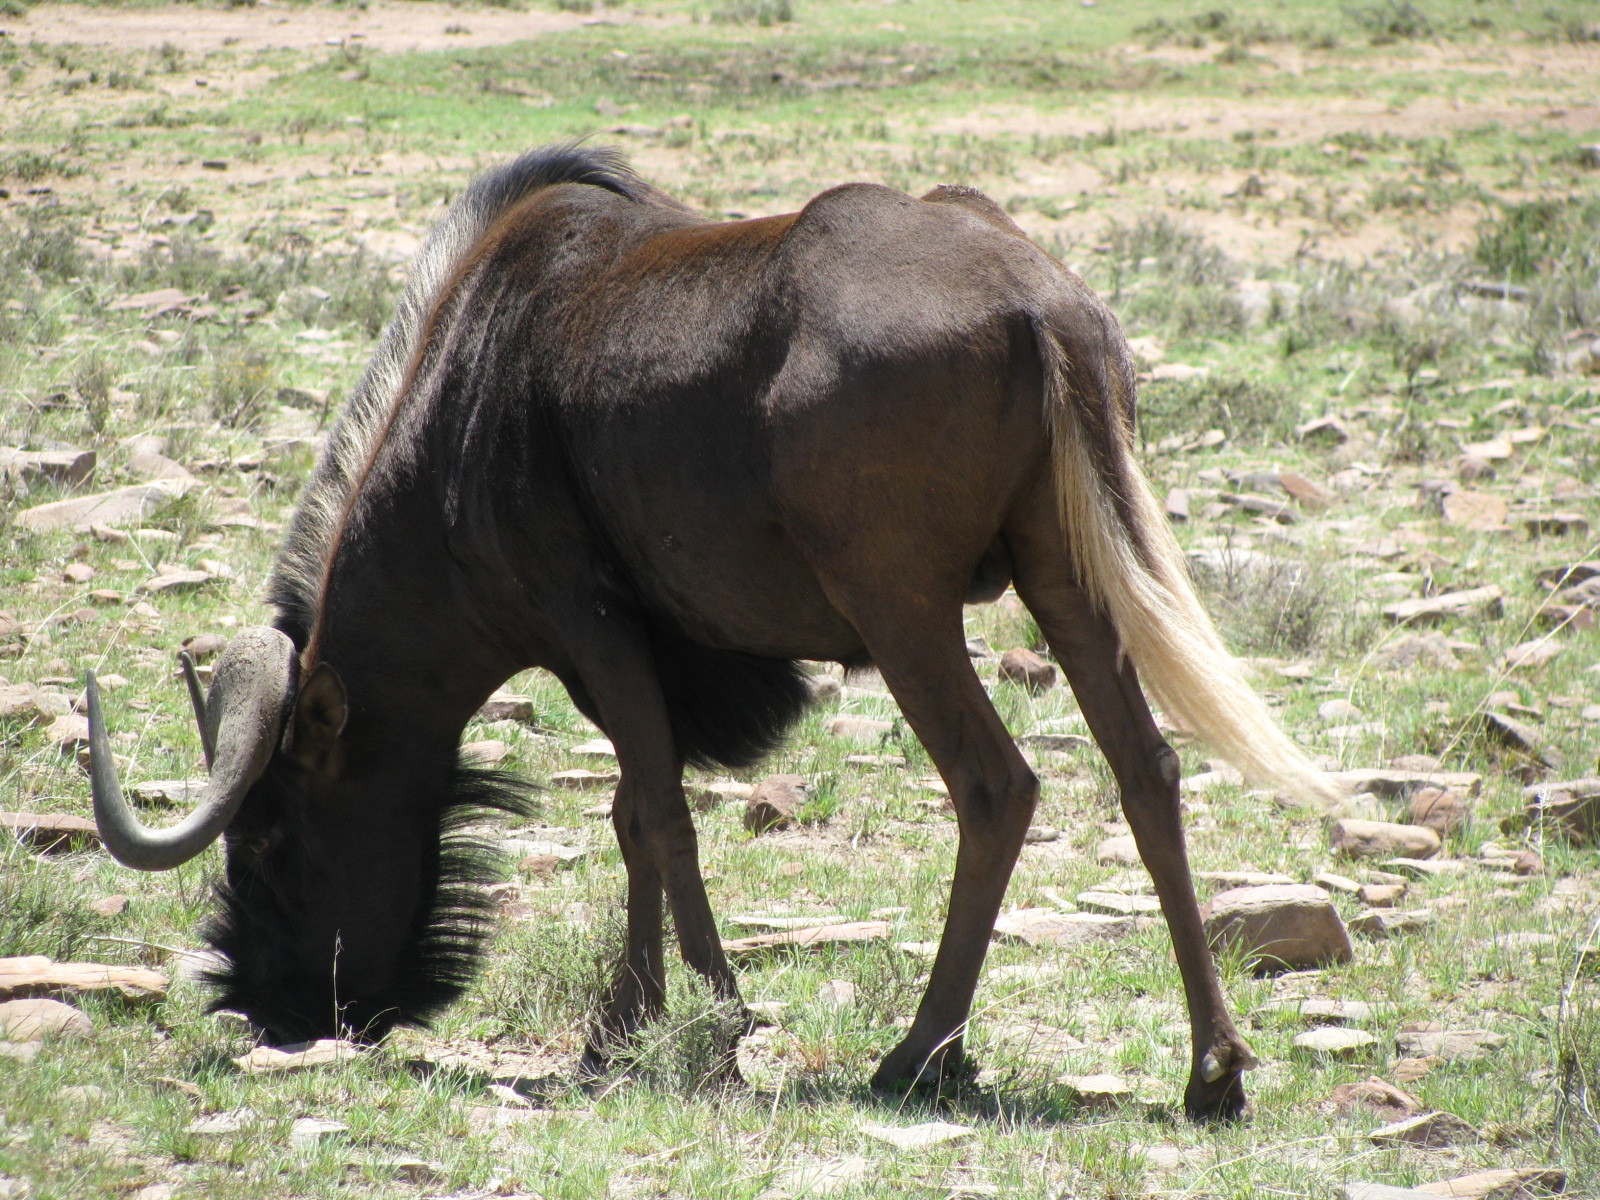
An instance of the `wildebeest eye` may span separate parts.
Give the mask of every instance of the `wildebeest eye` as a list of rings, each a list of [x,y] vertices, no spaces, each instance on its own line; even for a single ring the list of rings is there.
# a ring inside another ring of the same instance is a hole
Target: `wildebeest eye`
[[[258,857],[264,856],[270,847],[271,843],[271,839],[266,836],[262,836],[252,839],[248,844],[248,848],[252,854]]]

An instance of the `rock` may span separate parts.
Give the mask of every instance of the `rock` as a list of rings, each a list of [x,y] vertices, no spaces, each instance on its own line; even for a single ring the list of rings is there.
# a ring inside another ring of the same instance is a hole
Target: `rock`
[[[67,697],[41,690],[31,683],[0,686],[0,718],[25,718],[31,722],[55,718],[70,713],[71,703]]]
[[[86,483],[93,475],[97,461],[96,452],[74,449],[35,451],[28,451],[0,446],[0,476],[15,476],[30,488],[46,482],[75,488]]]
[[[1483,714],[1485,729],[1491,738],[1508,748],[1526,755],[1553,770],[1559,770],[1564,759],[1556,749],[1548,745],[1540,733],[1527,724],[1500,712],[1488,711]]]
[[[575,790],[584,790],[615,786],[622,779],[618,771],[599,772],[578,768],[554,772],[549,778],[551,786]]]
[[[1400,857],[1394,859],[1384,860],[1381,865],[1394,875],[1396,881],[1407,879],[1416,880],[1449,877],[1460,873],[1464,868],[1464,863],[1458,859],[1419,859]]]
[[[1497,618],[1503,614],[1504,591],[1497,585],[1490,584],[1476,588],[1402,601],[1382,608],[1383,615],[1397,624],[1436,622],[1450,617],[1484,617]]]
[[[1400,1083],[1409,1083],[1424,1078],[1444,1061],[1435,1055],[1420,1057],[1402,1057],[1394,1064],[1393,1071],[1396,1080]]]
[[[62,573],[62,581],[82,585],[91,581],[95,573],[92,567],[85,563],[75,562],[64,567]]]
[[[1589,522],[1583,513],[1570,511],[1559,511],[1549,513],[1533,514],[1523,517],[1522,523],[1530,537],[1553,536],[1564,536],[1587,537],[1589,532]]]
[[[313,1149],[334,1137],[348,1132],[349,1126],[344,1122],[329,1118],[301,1117],[293,1121],[289,1134],[290,1144],[297,1149]]]
[[[1382,1146],[1410,1145],[1425,1148],[1441,1148],[1478,1140],[1480,1135],[1470,1124],[1447,1112],[1431,1112],[1381,1127],[1367,1135],[1373,1143]]]
[[[1377,1077],[1372,1077],[1362,1082],[1338,1085],[1329,1096],[1338,1112],[1349,1114],[1359,1109],[1371,1111],[1392,1121],[1399,1121],[1416,1115],[1424,1111],[1421,1102],[1409,1094]]]
[[[1164,504],[1166,514],[1173,523],[1183,523],[1188,521],[1190,513],[1190,493],[1185,489],[1171,489],[1167,493]]]
[[[1055,666],[1034,652],[1025,648],[1016,648],[1006,651],[1001,657],[999,667],[999,677],[1024,686],[1028,691],[1037,693],[1054,687],[1057,681],[1057,671]]]
[[[1524,850],[1519,852],[1513,862],[1513,869],[1515,874],[1526,877],[1542,875],[1545,869],[1543,859],[1535,850]]]
[[[51,1037],[85,1039],[95,1037],[95,1027],[86,1015],[71,1005],[50,998],[28,998],[0,1001],[0,1040],[23,1043],[38,1042]]]
[[[253,1109],[246,1107],[241,1107],[226,1111],[207,1115],[192,1122],[184,1128],[184,1132],[197,1137],[221,1137],[234,1135],[257,1123],[258,1117]]]
[[[1506,650],[1497,660],[1498,664],[1509,670],[1531,670],[1545,665],[1561,654],[1564,647],[1547,635],[1546,637],[1519,644]]]
[[[599,738],[584,742],[572,747],[569,752],[576,756],[608,759],[615,760],[616,756],[615,747],[609,739]]]
[[[129,1001],[149,1001],[163,999],[167,992],[167,978],[159,972],[143,968],[83,963],[57,963],[44,956],[0,958],[0,1001],[35,997],[72,998],[91,992],[114,991]]]
[[[85,907],[91,912],[98,916],[105,918],[113,918],[122,914],[128,908],[129,898],[124,894],[115,894],[89,901]]]
[[[823,731],[831,736],[863,744],[878,744],[890,737],[894,729],[893,722],[854,715],[842,714],[825,721]]]
[[[1236,871],[1199,871],[1194,873],[1195,878],[1226,887],[1261,886],[1272,884],[1291,884],[1297,882],[1291,877],[1280,873],[1243,870]]]
[[[1047,909],[1026,909],[1000,916],[995,922],[994,937],[998,942],[1034,946],[1049,945],[1068,946],[1091,941],[1116,939],[1133,933],[1136,927],[1134,917],[1089,913],[1063,913]]]
[[[1523,1200],[1534,1192],[1562,1192],[1567,1184],[1567,1171],[1558,1167],[1507,1168],[1484,1171],[1418,1186],[1417,1193],[1432,1197],[1448,1197],[1454,1200]]]
[[[136,803],[153,806],[175,806],[187,810],[197,803],[206,786],[206,782],[201,780],[152,780],[133,785],[127,790]]]
[[[174,480],[193,481],[194,477],[186,467],[160,453],[152,451],[141,451],[130,455],[127,461],[127,470],[142,481],[163,480]]]
[[[1299,1010],[1301,1016],[1311,1022],[1322,1024],[1343,1024],[1349,1022],[1364,1022],[1373,1016],[1373,1006],[1363,1001],[1350,1000],[1309,999],[1301,1003]]]
[[[140,590],[148,594],[159,594],[165,592],[189,591],[206,585],[221,577],[209,571],[197,569],[180,568],[161,572],[140,585]]]
[[[1464,824],[1471,812],[1471,804],[1465,793],[1457,789],[1426,787],[1414,792],[1409,805],[1410,824],[1431,829],[1442,838],[1448,835]]]
[[[1374,858],[1389,855],[1400,855],[1412,858],[1427,858],[1437,853],[1441,846],[1440,836],[1432,829],[1420,826],[1346,818],[1332,823],[1329,828],[1330,847],[1336,854],[1349,858]]]
[[[9,830],[19,841],[42,853],[59,852],[83,846],[99,844],[99,833],[93,821],[80,817],[63,814],[40,814],[13,812],[0,812],[0,830]]]
[[[855,1004],[857,992],[856,985],[848,980],[829,980],[820,985],[817,998],[820,1005],[825,1008],[834,1011],[851,1008]]]
[[[1097,861],[1104,865],[1117,865],[1138,866],[1142,865],[1135,838],[1131,835],[1120,835],[1104,839],[1097,848]]]
[[[241,1072],[247,1075],[261,1075],[297,1072],[353,1060],[364,1052],[363,1047],[352,1042],[339,1039],[323,1039],[314,1042],[287,1045],[283,1047],[257,1046],[248,1053],[232,1060]]]
[[[822,674],[807,675],[804,681],[813,703],[821,703],[838,697],[842,690],[841,681],[830,675]]]
[[[1371,1182],[1344,1184],[1339,1192],[1343,1200],[1423,1200],[1425,1194],[1412,1189]]]
[[[1600,777],[1533,785],[1523,789],[1526,819],[1536,827],[1544,826],[1567,840],[1579,845],[1586,845],[1600,839]]]
[[[1278,484],[1291,498],[1303,508],[1314,511],[1323,509],[1331,505],[1335,498],[1333,494],[1305,477],[1289,472],[1283,472],[1278,475]]]
[[[563,864],[568,864],[578,861],[588,853],[585,849],[546,839],[516,838],[505,838],[501,843],[502,851],[515,858],[540,857],[551,857]]]
[[[1016,738],[1018,744],[1041,752],[1052,753],[1076,753],[1094,749],[1094,743],[1090,738],[1075,734],[1055,733],[1035,733]]]
[[[1508,1041],[1505,1035],[1481,1029],[1437,1030],[1398,1033],[1396,1040],[1397,1047],[1402,1054],[1409,1057],[1430,1057],[1446,1062],[1469,1062],[1485,1057],[1501,1048]]]
[[[226,649],[228,638],[214,633],[201,633],[186,638],[181,645],[181,649],[188,654],[197,665],[208,662]]]
[[[1329,1026],[1308,1031],[1293,1038],[1293,1047],[1314,1055],[1341,1058],[1351,1058],[1377,1043],[1377,1037],[1364,1031]]]
[[[15,522],[18,527],[29,532],[44,532],[56,530],[87,530],[96,525],[112,527],[136,524],[151,510],[185,492],[193,484],[182,480],[159,480],[150,483],[134,485],[99,494],[69,498],[32,507],[16,514]]]
[[[940,1121],[936,1121],[910,1126],[889,1126],[867,1123],[861,1127],[867,1136],[902,1150],[921,1150],[970,1138],[976,1132],[972,1127]]]
[[[752,833],[759,834],[774,830],[791,828],[797,821],[800,812],[809,799],[809,783],[800,775],[775,775],[762,780],[748,799],[743,819],[744,827]]]
[[[1508,507],[1505,501],[1492,494],[1465,490],[1457,490],[1445,496],[1441,506],[1445,523],[1472,531],[1485,531],[1504,527],[1508,514]],[[1486,458],[1490,456],[1481,452],[1470,457]]]
[[[1349,877],[1330,872],[1319,872],[1312,880],[1313,884],[1326,890],[1348,895],[1355,895],[1359,893],[1363,885]]]
[[[887,940],[891,929],[887,921],[871,921],[849,922],[782,931],[722,942],[724,951],[729,957],[744,957],[779,949],[798,949],[819,948],[870,941]]]
[[[87,717],[75,713],[56,717],[45,731],[45,738],[63,752],[73,753],[89,745],[89,727]]]
[[[490,767],[495,766],[504,760],[510,753],[510,748],[505,742],[493,739],[487,739],[463,744],[460,749],[460,756],[463,761],[479,766]]]
[[[1389,883],[1375,883],[1361,885],[1356,893],[1361,902],[1370,908],[1391,908],[1409,891],[1407,882]]]
[[[1325,446],[1341,445],[1349,441],[1350,435],[1348,428],[1339,418],[1330,416],[1312,420],[1297,427],[1295,433],[1299,440]]]
[[[1420,666],[1435,670],[1452,670],[1461,666],[1447,636],[1437,631],[1403,634],[1380,647],[1371,655],[1371,664],[1379,670],[1399,670]]]
[[[1354,953],[1344,925],[1325,891],[1312,885],[1292,884],[1237,888],[1218,894],[1204,908],[1206,936],[1216,950],[1236,951],[1257,962],[1258,969],[1301,969],[1349,961]]]
[[[1403,911],[1385,908],[1373,908],[1364,911],[1351,920],[1348,928],[1353,932],[1383,939],[1396,934],[1419,931],[1426,928],[1434,922],[1437,914],[1427,909]]]
[[[531,697],[513,693],[497,691],[478,710],[477,719],[487,722],[503,720],[511,720],[526,724],[532,724],[535,720],[535,706]]]
[[[786,1170],[780,1178],[780,1190],[761,1193],[776,1200],[779,1196],[808,1197],[829,1195],[849,1188],[872,1173],[875,1165],[861,1155],[839,1158],[802,1162]]]
[[[1359,721],[1364,714],[1361,710],[1345,698],[1337,697],[1321,703],[1317,711],[1318,718],[1326,724],[1347,721]]]
[[[1089,1075],[1062,1075],[1055,1081],[1065,1089],[1075,1103],[1085,1108],[1101,1110],[1117,1107],[1134,1099],[1135,1089],[1130,1082],[1120,1077],[1106,1074]]]
[[[1296,524],[1299,519],[1291,506],[1286,502],[1275,497],[1252,493],[1242,493],[1220,492],[1216,500],[1222,505],[1267,518],[1282,524]]]
[[[1076,895],[1076,902],[1083,910],[1117,916],[1158,915],[1162,912],[1160,902],[1156,897],[1107,892],[1086,891]]]

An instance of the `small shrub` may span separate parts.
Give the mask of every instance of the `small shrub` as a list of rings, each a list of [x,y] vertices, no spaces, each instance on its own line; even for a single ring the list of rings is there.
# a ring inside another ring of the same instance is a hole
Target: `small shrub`
[[[1234,441],[1286,436],[1298,418],[1298,409],[1291,404],[1282,387],[1243,375],[1223,375],[1185,379],[1157,380],[1145,385],[1140,392],[1140,433],[1148,441],[1157,441],[1174,434],[1195,432],[1209,428],[1222,428]]]
[[[276,387],[275,374],[267,357],[259,351],[222,353],[213,358],[211,378],[212,411],[216,419],[227,428],[249,426],[259,416]]]
[[[711,11],[711,20],[716,23],[737,24],[756,24],[762,26],[792,22],[795,18],[792,0],[734,0]]]
[[[104,359],[97,355],[90,355],[80,364],[73,377],[73,387],[84,407],[86,418],[90,428],[97,437],[104,432],[110,413],[110,392],[114,379],[112,369]]]

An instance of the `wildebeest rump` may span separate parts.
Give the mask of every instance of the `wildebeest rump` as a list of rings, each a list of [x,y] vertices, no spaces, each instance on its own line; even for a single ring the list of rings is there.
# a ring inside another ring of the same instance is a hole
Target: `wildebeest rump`
[[[196,812],[173,832],[143,829],[121,800],[91,679],[95,811],[113,854],[145,869],[174,865],[223,833],[228,865],[209,939],[225,960],[217,996],[280,1043],[344,1033],[367,1037],[429,1017],[463,988],[488,928],[478,855],[458,829],[484,808],[515,808],[514,780],[458,765],[461,730],[488,694],[517,670],[547,668],[614,743],[621,771],[612,817],[628,872],[627,948],[585,1064],[662,1008],[664,896],[685,958],[726,999],[739,995],[706,895],[680,776],[685,763],[749,764],[776,743],[808,697],[797,659],[875,664],[949,787],[961,838],[944,937],[913,1026],[876,1072],[882,1087],[936,1079],[961,1069],[963,1032],[989,936],[1037,798],[1038,784],[991,705],[965,653],[961,606],[1014,583],[1064,670],[1121,786],[1124,807],[1171,929],[1191,1015],[1194,1063],[1185,1103],[1196,1117],[1238,1113],[1251,1054],[1226,1011],[1195,904],[1179,822],[1177,757],[1159,735],[1139,686],[1252,775],[1313,793],[1326,787],[1243,683],[1192,593],[1181,556],[1133,456],[1135,380],[1116,319],[1076,276],[1029,243],[996,205],[967,188],[941,188],[921,199],[865,183],[831,189],[794,214],[722,224],[703,218],[638,180],[613,152],[567,146],[537,150],[476,180],[428,238],[393,320],[309,482],[270,586],[275,626],[240,634],[219,663],[208,701],[196,701],[212,755],[212,785]]]

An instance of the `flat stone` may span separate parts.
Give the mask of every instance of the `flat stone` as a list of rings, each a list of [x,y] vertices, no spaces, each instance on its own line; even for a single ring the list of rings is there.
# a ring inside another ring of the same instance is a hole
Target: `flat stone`
[[[1403,1057],[1397,1060],[1393,1068],[1394,1077],[1400,1083],[1405,1084],[1424,1078],[1444,1062],[1438,1056],[1422,1056],[1420,1057]]]
[[[861,1128],[867,1136],[902,1150],[920,1150],[969,1139],[976,1132],[972,1127],[941,1121],[934,1121],[911,1126],[891,1126],[865,1122]]]
[[[1410,1145],[1425,1148],[1442,1148],[1479,1140],[1480,1135],[1476,1129],[1460,1118],[1450,1113],[1435,1111],[1380,1127],[1369,1134],[1369,1140],[1381,1146]]]
[[[258,1117],[254,1110],[248,1107],[240,1107],[228,1111],[206,1115],[192,1122],[184,1128],[184,1132],[197,1137],[221,1137],[234,1135],[257,1123]]]
[[[743,819],[744,828],[755,834],[791,828],[798,822],[800,813],[809,799],[810,789],[808,782],[800,775],[785,774],[770,776],[759,783],[747,801]]]
[[[1347,1114],[1362,1109],[1376,1113],[1392,1122],[1407,1119],[1421,1113],[1424,1107],[1416,1098],[1378,1077],[1371,1077],[1364,1081],[1339,1085],[1334,1089],[1329,1098],[1339,1112]]]
[[[1464,861],[1457,859],[1417,859],[1406,857],[1398,857],[1393,859],[1385,860],[1381,865],[1396,874],[1406,879],[1417,880],[1448,877],[1461,873],[1465,868]]]
[[[723,941],[724,952],[730,957],[750,956],[781,949],[810,949],[872,941],[887,940],[891,929],[887,921],[871,921],[849,922],[781,931],[744,938]]]
[[[995,923],[994,937],[997,942],[1013,944],[1069,946],[1093,941],[1118,939],[1134,932],[1136,927],[1134,917],[1091,913],[1063,913],[1047,909],[1030,909],[1002,915]]]
[[[1500,665],[1509,670],[1532,670],[1544,666],[1561,654],[1564,649],[1563,645],[1548,636],[1519,644],[1508,649],[1497,660]]]
[[[1379,1183],[1363,1182],[1342,1185],[1340,1193],[1344,1200],[1422,1200],[1426,1194],[1410,1188],[1398,1187]]]
[[[149,806],[172,806],[187,810],[191,809],[199,800],[207,785],[205,780],[153,780],[131,785],[127,792],[136,803]]]
[[[476,714],[478,719],[487,722],[503,720],[511,720],[527,724],[535,720],[536,710],[532,698],[524,695],[506,692],[496,692],[485,701]]]
[[[1226,887],[1237,887],[1260,886],[1279,884],[1292,884],[1297,881],[1289,876],[1281,873],[1246,870],[1199,871],[1194,873],[1196,879]]]
[[[1238,888],[1218,894],[1203,909],[1207,939],[1215,949],[1241,952],[1262,970],[1301,969],[1349,961],[1354,952],[1343,924],[1326,891],[1310,885],[1289,884]]]
[[[90,1019],[76,1007],[51,998],[37,997],[0,1001],[0,1040],[16,1043],[39,1042],[51,1037],[85,1039],[95,1037],[95,1028]]]
[[[1543,826],[1565,839],[1578,845],[1586,845],[1600,838],[1600,778],[1547,783],[1524,788],[1525,819],[1536,828]]]
[[[32,722],[51,720],[71,712],[71,702],[67,697],[43,690],[31,683],[0,686],[0,718],[25,718]]]
[[[98,461],[95,451],[71,449],[38,451],[28,451],[7,447],[0,447],[0,476],[10,475],[19,478],[30,487],[46,482],[72,487],[83,486],[93,475]]]
[[[1409,885],[1405,883],[1391,884],[1370,883],[1362,885],[1357,894],[1361,902],[1369,908],[1393,908],[1398,901],[1403,898],[1409,889]]]
[[[1369,793],[1388,799],[1409,796],[1422,788],[1431,787],[1458,789],[1470,797],[1475,797],[1480,793],[1483,780],[1480,774],[1471,772],[1427,771],[1375,768],[1334,772],[1329,776],[1341,790],[1354,794]]]
[[[1036,653],[1025,648],[1015,648],[1002,653],[998,670],[1001,678],[1018,684],[1031,692],[1040,692],[1056,686],[1058,674],[1055,666]]]
[[[1442,503],[1442,514],[1447,524],[1475,532],[1495,530],[1505,526],[1509,510],[1505,501],[1499,497],[1489,493],[1464,490],[1456,490],[1445,497]],[[1488,454],[1477,454],[1473,457],[1488,458]]]
[[[823,724],[823,730],[827,735],[862,744],[878,744],[891,736],[894,729],[894,722],[861,716],[842,714],[831,718]]]
[[[1503,1047],[1507,1040],[1505,1035],[1481,1029],[1403,1032],[1397,1034],[1396,1041],[1398,1051],[1409,1057],[1428,1057],[1447,1062],[1469,1062],[1485,1057]]]
[[[613,744],[609,739],[599,738],[584,742],[571,748],[570,753],[577,756],[616,759],[616,752]]]
[[[780,1191],[767,1194],[775,1198],[780,1195],[807,1197],[829,1195],[852,1187],[873,1172],[874,1166],[870,1160],[860,1156],[843,1157],[797,1163],[780,1175]]]
[[[351,1042],[339,1039],[324,1039],[309,1043],[292,1044],[284,1047],[259,1046],[232,1060],[242,1073],[248,1075],[261,1075],[299,1072],[350,1061],[364,1053],[363,1047]]]
[[[1076,903],[1086,911],[1120,916],[1153,915],[1162,913],[1160,902],[1156,897],[1107,892],[1086,891],[1076,895]]]
[[[106,918],[113,918],[119,916],[127,909],[129,902],[129,897],[120,893],[88,901],[85,907],[95,915]]]
[[[1420,859],[1431,857],[1439,851],[1442,842],[1434,830],[1421,826],[1346,818],[1332,823],[1329,828],[1329,842],[1334,853],[1350,858],[1372,858],[1397,855]]]
[[[1383,615],[1397,624],[1436,622],[1451,617],[1500,617],[1503,613],[1504,590],[1493,584],[1471,589],[1402,601],[1382,608]]]
[[[585,790],[616,786],[620,781],[620,773],[615,771],[601,772],[578,768],[555,772],[549,777],[551,786],[574,790]]]
[[[1337,417],[1330,416],[1315,419],[1302,424],[1296,428],[1295,433],[1299,440],[1327,446],[1342,445],[1350,440],[1350,432],[1344,422]]]
[[[0,830],[8,830],[21,842],[33,849],[45,853],[62,851],[82,846],[99,844],[99,834],[93,820],[66,814],[44,814],[9,812],[0,812]]]
[[[1134,1099],[1135,1089],[1132,1083],[1124,1078],[1107,1074],[1087,1075],[1062,1075],[1055,1081],[1067,1090],[1074,1102],[1086,1108],[1105,1109],[1117,1107]]]
[[[1431,829],[1442,837],[1447,836],[1465,823],[1471,812],[1471,801],[1461,789],[1425,787],[1412,794],[1409,806],[1410,823]]]
[[[164,571],[140,584],[140,590],[148,594],[155,594],[193,590],[208,584],[219,578],[216,574],[206,570],[184,568]]]
[[[1564,1190],[1567,1182],[1567,1171],[1558,1167],[1493,1169],[1421,1185],[1415,1190],[1424,1195],[1434,1197],[1447,1197],[1453,1200],[1520,1200],[1534,1192],[1558,1193]]]
[[[1373,1011],[1372,1006],[1366,1002],[1355,1000],[1309,999],[1302,1002],[1299,1009],[1300,1015],[1307,1020],[1323,1024],[1342,1024],[1348,1022],[1363,1022],[1371,1018]]]
[[[501,848],[510,856],[521,859],[532,856],[553,858],[564,864],[572,863],[582,858],[587,854],[587,850],[547,839],[513,837],[505,839],[501,842]]]
[[[149,1001],[163,999],[167,992],[167,978],[162,973],[144,968],[73,962],[55,962],[44,956],[0,958],[0,1001],[34,997],[71,998],[92,992],[114,992],[129,1001]]]
[[[315,1117],[301,1117],[295,1119],[290,1127],[289,1137],[291,1145],[300,1149],[309,1149],[314,1148],[333,1138],[348,1132],[349,1126],[344,1122],[335,1119]]]
[[[1103,840],[1097,848],[1097,861],[1102,864],[1136,866],[1143,865],[1135,838],[1131,835],[1118,835]]]
[[[1350,921],[1349,929],[1353,932],[1382,939],[1398,934],[1422,931],[1434,923],[1437,914],[1426,909],[1404,911],[1384,908],[1374,908],[1363,911]]]
[[[465,743],[460,747],[460,755],[463,761],[477,766],[492,767],[503,761],[510,753],[510,747],[503,741],[492,739],[486,739]]]
[[[87,717],[74,713],[65,715],[56,717],[45,731],[45,738],[62,751],[74,752],[89,745],[89,727]]]
[[[1343,1058],[1355,1057],[1359,1053],[1377,1044],[1377,1037],[1365,1031],[1328,1026],[1298,1034],[1293,1040],[1293,1047],[1314,1055]]]

